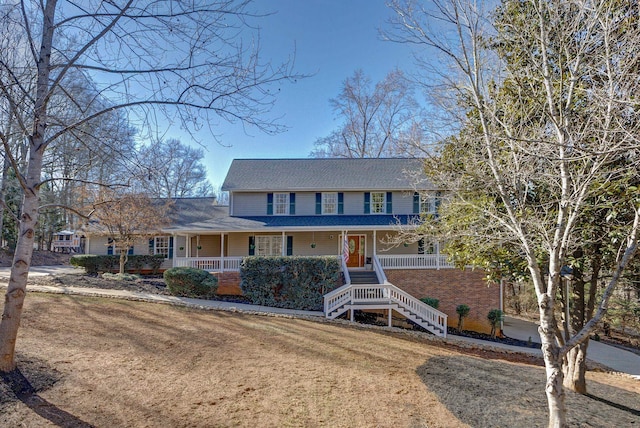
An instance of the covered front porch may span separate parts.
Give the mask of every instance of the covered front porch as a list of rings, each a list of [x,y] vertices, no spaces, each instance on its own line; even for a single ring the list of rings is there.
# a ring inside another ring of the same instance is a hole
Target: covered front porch
[[[173,261],[173,267],[191,267],[214,272],[238,272],[243,258],[249,256],[348,256],[346,264],[347,269],[362,270],[373,270],[372,261],[375,255],[383,269],[441,269],[454,267],[440,252],[440,245],[436,242],[421,241],[393,246],[388,245],[389,237],[395,231],[381,230],[354,229],[356,230],[299,230],[261,231],[234,231],[214,233],[198,233],[174,234],[175,250]]]

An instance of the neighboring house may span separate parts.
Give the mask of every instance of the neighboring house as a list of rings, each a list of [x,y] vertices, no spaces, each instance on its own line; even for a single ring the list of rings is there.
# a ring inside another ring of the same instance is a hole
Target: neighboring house
[[[84,253],[85,238],[84,235],[68,230],[62,230],[62,231],[55,233],[51,244],[51,250],[55,252],[72,253]]]
[[[449,325],[457,324],[455,306],[464,303],[471,307],[472,313],[464,324],[479,330],[490,330],[485,319],[488,311],[500,305],[500,290],[496,287],[488,288],[481,272],[455,270],[440,253],[438,243],[431,241],[409,242],[393,247],[384,244],[385,238],[396,233],[398,224],[408,225],[423,212],[436,212],[441,192],[431,186],[423,173],[421,159],[242,159],[233,161],[221,189],[229,192],[229,206],[214,205],[215,198],[177,199],[172,208],[172,225],[166,229],[166,235],[135,245],[133,253],[165,254],[167,260],[163,267],[189,266],[213,271],[220,279],[219,293],[239,294],[239,267],[243,256],[309,256],[332,255],[343,259],[346,285],[325,298],[326,316],[334,317],[350,309],[385,309],[390,323],[392,312],[431,325],[440,324],[439,333],[447,316],[415,302],[417,298],[428,296],[440,299],[440,309],[449,315]],[[111,248],[105,238],[90,238],[87,245],[87,253],[107,254]],[[415,192],[417,187],[423,196]]]

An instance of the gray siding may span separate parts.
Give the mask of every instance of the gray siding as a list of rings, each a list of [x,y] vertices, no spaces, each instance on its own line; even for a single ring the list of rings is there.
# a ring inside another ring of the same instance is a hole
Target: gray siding
[[[232,200],[233,205],[232,212],[234,216],[263,216],[267,214],[267,193],[257,193],[249,192],[235,193],[234,192]]]
[[[233,206],[231,210],[234,216],[262,216],[267,215],[267,192],[263,193],[248,192],[246,193],[234,193],[231,202]],[[316,215],[316,192],[295,192],[296,198],[295,207],[296,211],[295,215],[305,216]],[[413,191],[397,191],[392,193],[392,200],[393,212],[388,214],[413,214]],[[344,192],[344,215],[364,215],[364,192]]]

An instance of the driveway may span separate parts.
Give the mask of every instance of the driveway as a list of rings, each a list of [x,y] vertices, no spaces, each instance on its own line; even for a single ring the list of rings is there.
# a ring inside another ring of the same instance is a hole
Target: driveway
[[[81,271],[81,268],[77,268],[72,266],[60,265],[56,266],[34,266],[30,267],[29,272],[29,277],[40,276],[44,276],[53,274],[57,274],[76,273]],[[0,267],[0,279],[9,279],[11,267]]]
[[[631,352],[596,341],[590,339],[587,354],[588,359],[604,365],[617,371],[630,374],[640,381],[640,356]],[[506,316],[504,322],[504,334],[510,337],[523,340],[527,340],[531,339],[534,342],[540,343],[539,335],[537,330],[538,326],[536,323]]]

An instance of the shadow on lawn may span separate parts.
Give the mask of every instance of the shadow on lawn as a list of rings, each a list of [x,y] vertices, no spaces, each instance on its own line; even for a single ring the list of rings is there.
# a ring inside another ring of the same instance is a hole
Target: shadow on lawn
[[[490,360],[469,356],[443,356],[431,358],[415,370],[428,389],[436,394],[441,402],[461,421],[477,428],[500,426],[508,426],[512,428],[525,428],[545,426],[547,421],[547,403],[544,389],[546,378],[543,367],[510,363],[498,360]],[[588,387],[591,393],[584,395],[566,391],[567,422],[569,426],[631,426],[638,421],[637,398],[635,393],[615,386],[589,380]]]
[[[0,376],[6,385],[10,388],[17,398],[37,414],[47,420],[60,427],[71,428],[89,428],[93,426],[85,422],[73,415],[61,409],[50,403],[38,395],[35,389],[19,369],[15,369],[14,371],[0,374]]]

